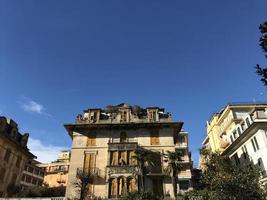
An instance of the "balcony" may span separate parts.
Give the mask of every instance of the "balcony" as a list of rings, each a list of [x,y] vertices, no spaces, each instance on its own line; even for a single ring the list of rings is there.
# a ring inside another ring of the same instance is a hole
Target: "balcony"
[[[261,120],[259,121],[263,120],[267,120],[267,114],[264,109],[262,110],[256,110],[251,113],[251,117],[253,121],[256,121]]]
[[[123,165],[119,166],[117,165],[115,166],[107,166],[107,174],[111,175],[112,174],[134,174],[136,170],[136,166],[130,165],[125,165],[121,166]]]
[[[220,142],[220,146],[223,150],[224,149],[228,146],[229,146],[230,142],[229,141],[221,140]]]
[[[118,142],[118,143],[113,141],[109,141],[108,145],[108,149],[111,151],[124,150],[135,150],[137,148],[137,144],[139,143],[135,142]]]
[[[106,175],[105,171],[95,167],[96,168],[90,168],[87,170],[82,169],[84,168],[78,168],[76,174],[77,177],[87,177],[91,176],[89,177],[101,178],[105,178],[106,176]]]
[[[175,144],[175,148],[187,148],[187,143],[183,142],[185,143],[177,143]]]

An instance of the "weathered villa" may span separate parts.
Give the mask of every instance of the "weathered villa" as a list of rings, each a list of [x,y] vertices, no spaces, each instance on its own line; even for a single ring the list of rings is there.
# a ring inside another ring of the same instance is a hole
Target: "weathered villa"
[[[87,109],[82,115],[78,115],[74,124],[64,124],[72,140],[72,145],[67,187],[66,196],[71,199],[79,197],[80,193],[80,189],[76,186],[77,178],[77,174],[84,172],[94,174],[93,179],[88,188],[88,197],[96,196],[101,197],[118,198],[125,194],[139,189],[140,184],[137,175],[137,163],[134,157],[136,148],[141,147],[155,152],[159,152],[153,161],[155,165],[149,167],[145,182],[145,188],[161,196],[169,195],[173,196],[173,188],[170,175],[165,172],[167,164],[162,155],[168,151],[175,151],[175,149],[180,149],[182,156],[181,164],[182,168],[178,175],[178,193],[182,193],[191,187],[191,171],[192,165],[191,156],[188,147],[188,133],[182,130],[183,123],[173,121],[170,113],[166,113],[163,108],[155,107],[142,108],[138,106],[133,106],[123,103],[116,106],[108,106],[103,109],[99,108]]]

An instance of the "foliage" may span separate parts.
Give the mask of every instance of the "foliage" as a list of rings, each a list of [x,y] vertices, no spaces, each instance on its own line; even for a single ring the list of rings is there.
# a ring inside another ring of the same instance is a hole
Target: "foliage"
[[[74,182],[74,186],[80,190],[80,198],[78,199],[82,200],[86,199],[84,198],[89,194],[87,194],[89,189],[89,185],[93,182],[94,176],[94,174],[89,171],[90,172],[86,172],[83,170],[78,170],[77,168],[77,173],[76,178],[77,176],[77,180],[78,181]]]
[[[10,184],[9,186],[8,184],[7,190],[8,196],[11,197],[16,195],[20,192],[21,188],[20,186],[12,184]]]
[[[211,200],[215,199],[222,200],[236,200],[238,199],[251,200],[255,199],[260,200],[266,199],[266,193],[260,186],[259,180],[260,178],[260,170],[256,166],[248,165],[235,166],[227,156],[224,156],[217,153],[210,153],[206,155],[207,159],[205,171],[203,173],[202,182],[205,189],[199,190],[191,191],[186,194],[185,197],[186,200]]]
[[[263,52],[267,53],[267,22],[265,22],[259,26],[260,31],[262,34],[259,40],[261,49],[263,50]],[[261,67],[260,65],[256,65],[256,72],[261,78],[261,80],[266,87],[267,85],[267,68]],[[266,59],[267,58],[267,54],[265,54]]]
[[[153,194],[153,193],[145,191],[137,192],[138,191],[130,193],[129,193],[120,199],[123,200],[159,200],[161,199]]]
[[[65,196],[65,187],[56,187],[50,188],[46,186],[35,186],[24,188],[18,186],[11,185],[7,188],[9,196],[16,197],[60,197]]]
[[[139,147],[135,150],[135,156],[133,158],[137,161],[138,167],[137,176],[138,174],[140,184],[140,188],[141,190],[145,190],[145,178],[148,172],[147,166],[148,167],[150,165],[154,165],[152,157],[154,152],[150,151],[150,150]]]
[[[167,172],[171,177],[172,178],[173,192],[174,197],[177,198],[177,185],[178,173],[181,169],[182,166],[181,165],[180,161],[182,161],[181,156],[182,156],[181,151],[180,151],[176,149],[175,151],[171,152],[172,151],[167,151],[167,153],[163,155],[166,160],[164,161],[168,162],[167,170],[166,170]]]

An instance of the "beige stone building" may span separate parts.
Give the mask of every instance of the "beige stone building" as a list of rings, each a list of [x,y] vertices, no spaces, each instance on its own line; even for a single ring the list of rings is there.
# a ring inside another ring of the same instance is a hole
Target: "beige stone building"
[[[0,197],[7,197],[7,188],[11,185],[19,185],[22,177],[25,164],[31,159],[36,157],[28,151],[27,145],[29,134],[21,134],[18,129],[18,125],[11,119],[5,118],[7,117],[0,116]]]
[[[118,198],[127,193],[138,189],[138,179],[136,175],[136,161],[134,158],[135,150],[139,147],[145,148],[155,152],[160,152],[159,156],[154,158],[155,166],[150,168],[145,183],[147,189],[161,196],[173,194],[173,189],[170,177],[165,171],[167,164],[161,155],[169,151],[175,151],[176,148],[180,149],[183,154],[183,161],[181,161],[183,168],[179,175],[179,179],[178,192],[180,193],[186,190],[190,187],[191,171],[192,162],[188,148],[188,134],[182,130],[183,122],[173,122],[170,113],[166,113],[163,108],[155,107],[149,107],[144,109],[138,106],[132,106],[124,103],[116,106],[108,106],[104,109],[86,109],[83,114],[77,116],[76,123],[64,125],[73,141],[72,144],[71,156],[66,196],[69,198],[79,197],[79,188],[75,187],[77,180],[77,173],[82,172],[80,171],[94,173],[94,178],[88,189],[88,197],[92,196],[96,196],[112,198]]]
[[[48,187],[66,187],[66,186],[68,179],[69,164],[70,158],[70,152],[66,150],[67,151],[61,151],[57,160],[50,163],[40,164],[37,166],[44,170],[45,173],[43,183],[48,185]]]
[[[255,103],[247,103],[245,104],[228,104],[219,112],[213,115],[211,119],[207,123],[207,136],[203,142],[203,148],[209,149],[213,152],[219,152],[230,157],[235,165],[258,165],[262,168],[263,174],[261,181],[267,189],[267,177],[266,173],[267,167],[267,104]],[[200,158],[200,167],[205,169],[205,160]]]

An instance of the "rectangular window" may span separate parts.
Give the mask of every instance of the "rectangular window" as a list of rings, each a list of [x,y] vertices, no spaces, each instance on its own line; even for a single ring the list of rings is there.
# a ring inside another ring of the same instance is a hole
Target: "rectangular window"
[[[16,167],[19,168],[22,160],[21,156],[18,156],[16,163]]]
[[[33,173],[33,169],[34,171],[33,167],[28,167],[28,172]]]
[[[158,131],[152,131],[150,135],[151,146],[152,145],[159,145],[159,135]]]
[[[128,161],[129,165],[136,165],[135,152],[133,151],[128,151],[129,160]]]
[[[11,150],[9,149],[7,149],[5,155],[4,159],[6,162],[10,162],[9,161],[11,154]]]
[[[234,155],[234,159],[237,166],[238,165],[240,164],[240,161],[236,152]]]
[[[251,142],[255,153],[257,151],[255,145],[254,141],[255,140],[251,139]]]
[[[234,141],[233,136],[231,134],[230,137],[231,143],[235,142]]]
[[[12,183],[15,184],[16,184],[17,178],[17,174],[13,173],[12,179]]]
[[[31,177],[30,176],[26,176],[26,181],[27,183],[31,183]]]
[[[22,179],[22,181],[25,181],[26,180],[26,176],[27,175],[23,174]]]
[[[239,126],[237,129],[238,134],[241,135],[241,131]]]
[[[256,149],[259,150],[259,147],[256,137],[253,138],[256,146]]]
[[[110,154],[111,158],[110,159],[110,163],[113,167],[114,166],[118,165],[118,151],[111,151]]]
[[[248,157],[247,149],[245,145],[242,147],[242,150],[244,158],[245,159],[249,158]]]
[[[3,181],[5,176],[6,170],[5,168],[1,168],[0,173],[0,182],[2,182]]]
[[[245,119],[247,126],[248,128],[250,125],[250,121],[248,117]]]
[[[127,165],[128,164],[127,161],[127,151],[119,151],[119,165]]]
[[[87,147],[92,146],[96,146],[96,134],[90,133],[90,135],[88,135],[87,142]]]
[[[243,132],[245,129],[245,123],[243,121],[241,125]]]
[[[84,168],[83,169],[85,173],[93,172],[94,171],[95,161],[95,154],[91,153],[86,153],[85,156],[84,164]]]
[[[235,140],[238,136],[237,137],[237,132],[235,131],[234,130],[233,135]]]

